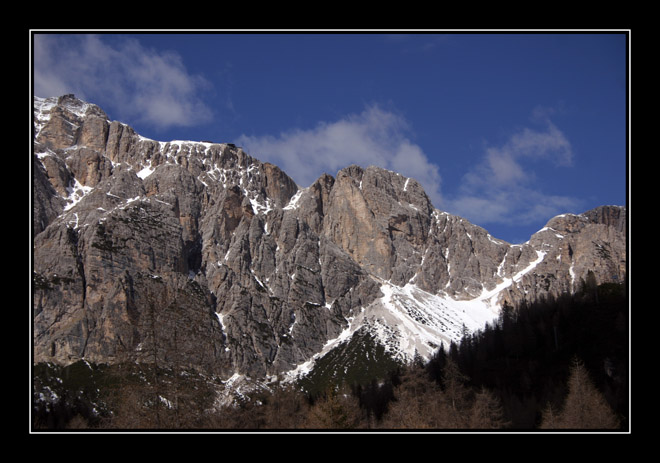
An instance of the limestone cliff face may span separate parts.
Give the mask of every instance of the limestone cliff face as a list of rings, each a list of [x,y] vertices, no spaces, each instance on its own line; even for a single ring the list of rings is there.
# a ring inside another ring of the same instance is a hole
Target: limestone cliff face
[[[258,377],[280,374],[308,361],[363,316],[365,309],[388,297],[388,288],[414,288],[426,301],[488,301],[494,307],[506,300],[514,302],[577,289],[588,277],[601,282],[624,279],[626,268],[626,208],[607,206],[579,215],[556,216],[524,245],[509,245],[461,218],[434,209],[418,182],[378,167],[347,166],[334,177],[325,174],[304,190],[275,165],[260,162],[232,144],[148,140],[123,123],[108,120],[102,109],[69,96],[34,100],[33,202],[33,269],[34,361],[72,362],[81,358],[101,362],[137,360],[166,363],[179,361],[224,376],[240,373]],[[400,306],[409,309],[416,303],[413,297]]]

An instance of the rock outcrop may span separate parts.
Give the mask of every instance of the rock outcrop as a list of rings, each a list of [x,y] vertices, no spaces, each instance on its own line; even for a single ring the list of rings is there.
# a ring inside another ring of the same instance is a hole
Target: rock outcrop
[[[465,220],[435,209],[418,182],[381,168],[349,166],[332,176],[325,174],[309,187],[301,188],[276,166],[256,160],[235,145],[184,141],[160,142],[143,138],[127,125],[109,119],[101,109],[68,95],[58,98],[34,99],[33,204],[33,262],[34,362],[70,363],[81,358],[102,363],[131,359],[166,363],[179,362],[224,376],[239,373],[261,378],[293,370],[328,348],[329,343],[376,319],[383,326],[395,319],[374,307],[398,307],[407,318],[422,326],[434,326],[452,340],[461,336],[458,328],[466,323],[455,304],[477,302],[495,316],[501,303],[535,299],[543,295],[574,291],[586,280],[624,281],[626,269],[626,209],[608,205],[580,215],[557,216],[523,245],[510,245]],[[401,327],[388,326],[401,339]],[[442,339],[427,342],[430,349]]]

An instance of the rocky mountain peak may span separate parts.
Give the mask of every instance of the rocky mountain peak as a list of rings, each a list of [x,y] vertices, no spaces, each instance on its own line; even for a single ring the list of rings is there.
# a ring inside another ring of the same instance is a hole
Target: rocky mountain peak
[[[607,206],[577,215],[557,216],[522,245],[510,245],[462,218],[434,209],[419,182],[379,167],[348,166],[333,176],[325,174],[303,189],[275,165],[259,161],[234,144],[184,141],[161,142],[144,138],[122,122],[110,121],[99,107],[67,96],[34,100],[33,199],[33,260],[34,362],[70,363],[81,358],[104,363],[129,360],[173,362],[184,356],[188,365],[226,377],[237,374],[260,378],[301,374],[326,352],[357,334],[368,333],[398,359],[429,356],[441,344],[459,341],[464,330],[474,330],[495,319],[503,302],[516,303],[549,294],[575,291],[588,275],[599,282],[624,280],[626,269],[626,208]]]

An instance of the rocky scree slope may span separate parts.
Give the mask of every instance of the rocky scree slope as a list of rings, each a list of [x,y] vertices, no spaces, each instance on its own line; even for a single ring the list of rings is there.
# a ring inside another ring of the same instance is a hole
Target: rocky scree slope
[[[477,329],[497,317],[501,305],[575,290],[590,277],[599,283],[626,278],[626,209],[609,205],[581,214],[554,217],[525,244],[512,246],[463,219],[435,209],[417,181],[377,167],[347,166],[334,176],[323,175],[308,188],[301,188],[277,166],[257,160],[232,144],[180,141],[162,142],[146,139],[121,122],[111,121],[99,107],[67,95],[57,98],[34,98],[33,203],[33,362],[71,363],[82,358],[93,362],[146,361],[165,365],[177,362],[225,377],[237,374],[258,378],[307,372],[316,359],[359,332],[379,341],[393,357],[406,361],[417,355],[427,357],[441,344],[459,340],[464,331]]]

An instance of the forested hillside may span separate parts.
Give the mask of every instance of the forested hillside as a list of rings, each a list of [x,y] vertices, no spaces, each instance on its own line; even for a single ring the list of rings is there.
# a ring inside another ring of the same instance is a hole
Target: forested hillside
[[[611,428],[617,421],[622,429],[627,428],[629,415],[629,301],[623,284],[604,284],[597,287],[587,282],[579,294],[547,299],[515,308],[505,306],[497,324],[465,338],[459,345],[451,345],[447,357],[440,352],[427,367],[432,377],[439,381],[446,357],[453,359],[467,378],[466,384],[473,388],[488,390],[501,401],[503,412],[513,429],[526,429],[539,427],[598,428]],[[544,416],[556,416],[562,411],[566,414],[576,412],[569,409],[577,393],[585,395],[582,421],[543,421]],[[589,414],[588,401],[597,402],[604,409],[611,409],[611,420],[597,419]],[[576,382],[580,380],[580,387],[576,389]]]

